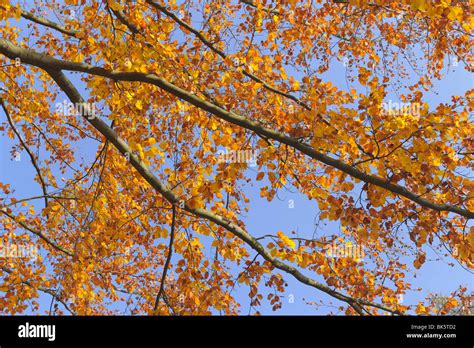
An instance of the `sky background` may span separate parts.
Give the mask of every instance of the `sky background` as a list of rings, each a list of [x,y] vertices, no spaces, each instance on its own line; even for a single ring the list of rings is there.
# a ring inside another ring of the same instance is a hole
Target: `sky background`
[[[315,200],[310,201],[295,190],[285,191],[283,188],[272,202],[260,198],[259,186],[266,185],[264,181],[245,191],[250,200],[250,210],[244,219],[248,230],[255,236],[276,233],[279,229],[286,232],[297,231],[300,237],[311,237],[315,229],[315,223],[318,213],[318,206]],[[428,293],[439,293],[448,295],[462,285],[466,285],[472,292],[474,277],[460,266],[450,267],[447,263],[451,261],[447,259],[443,262],[429,260],[435,257],[426,246],[424,250],[428,252],[426,263],[416,273],[410,273],[405,280],[411,283],[413,288],[422,288],[422,292],[410,292],[404,296],[403,304],[415,304],[423,300]],[[342,304],[323,293],[296,281],[289,275],[284,274],[284,278],[288,284],[281,310],[273,312],[270,305],[264,300],[263,305],[257,308],[262,314],[310,315],[315,314],[338,313],[337,309],[326,306],[316,307],[307,305],[306,301],[316,302],[322,300],[327,304],[331,302],[336,306]],[[0,135],[0,182],[10,183],[16,191],[15,198],[29,197],[41,193],[39,185],[33,180],[35,174],[26,152],[22,151],[20,161],[13,160],[11,153],[12,140]],[[432,108],[442,102],[448,102],[453,95],[463,95],[467,89],[473,88],[473,78],[461,63],[457,66],[451,66],[449,72],[445,68],[445,77],[440,81],[434,81],[434,92],[426,92],[424,99]],[[328,72],[324,74],[324,79],[343,89],[347,88],[345,76],[346,68],[343,63],[335,61]],[[236,285],[236,299],[241,303],[241,314],[255,313],[255,309],[250,311],[247,286]],[[95,155],[97,145],[84,143],[79,147],[75,146],[88,163]],[[43,294],[40,299],[41,311],[49,308],[51,297]],[[330,222],[325,226],[325,230],[340,229],[339,222]],[[84,86],[78,79],[78,75],[70,75],[72,82]],[[4,113],[0,110],[0,123],[7,122]],[[37,212],[43,201],[38,201]],[[294,202],[294,208],[289,203],[290,199]],[[86,91],[82,88],[83,95],[87,95]]]

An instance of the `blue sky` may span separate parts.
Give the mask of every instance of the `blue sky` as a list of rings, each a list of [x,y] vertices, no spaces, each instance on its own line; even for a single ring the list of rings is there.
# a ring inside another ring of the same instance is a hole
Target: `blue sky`
[[[250,200],[250,211],[244,219],[249,232],[256,236],[268,234],[275,234],[279,229],[286,232],[297,231],[300,237],[311,237],[315,229],[315,222],[318,212],[317,202],[309,200],[294,189],[290,191],[281,190],[276,198],[270,203],[265,199],[260,198],[260,189],[262,182],[252,187],[248,187],[245,191]],[[411,292],[404,296],[404,304],[415,304],[419,301],[423,300],[426,294],[434,292],[447,295],[457,289],[459,285],[465,285],[472,291],[474,277],[460,266],[451,267],[445,262],[435,262],[429,261],[433,256],[427,248],[427,262],[414,274],[409,274],[407,281],[412,283],[412,288],[422,288],[422,292]],[[12,157],[10,151],[13,142],[2,135],[0,139],[0,181],[11,184],[16,191],[16,199],[41,194],[38,184],[33,180],[35,173],[28,158],[26,152],[21,152],[21,161],[15,161]],[[296,281],[290,275],[283,275],[288,284],[283,306],[278,312],[273,312],[265,300],[261,307],[255,308],[263,314],[325,314],[331,311],[338,313],[337,309],[326,306],[318,308],[306,305],[306,301],[317,301],[321,300],[325,303],[332,302],[336,306],[342,304],[317,290],[306,286]],[[463,95],[467,89],[473,88],[473,78],[460,63],[457,67],[451,67],[449,73],[445,69],[446,75],[441,81],[435,81],[433,91],[426,93],[424,99],[432,107],[444,102],[449,102],[451,95]],[[346,69],[342,63],[334,61],[328,72],[322,77],[342,89],[346,89],[345,73]],[[236,286],[236,296],[241,305],[242,314],[249,313],[248,287],[242,286]],[[83,142],[75,145],[79,152],[88,162],[95,154],[97,144]],[[39,301],[43,310],[49,308],[51,297],[43,295]],[[326,231],[339,230],[340,226],[337,222],[330,222],[324,227]],[[83,86],[79,81],[77,75],[72,75],[71,80],[78,85]],[[0,123],[6,122],[3,110],[0,114]],[[293,208],[289,203],[290,199],[295,203]],[[87,95],[86,91],[82,88],[83,95]],[[322,280],[319,275],[314,278]],[[38,201],[39,209],[42,201]]]

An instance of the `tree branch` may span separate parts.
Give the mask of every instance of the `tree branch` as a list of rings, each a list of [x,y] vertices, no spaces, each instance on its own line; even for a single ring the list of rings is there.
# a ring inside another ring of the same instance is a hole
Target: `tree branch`
[[[26,230],[34,234],[39,237],[55,249],[70,256],[74,256],[74,253],[62,247],[55,242],[51,240],[42,233],[33,229],[21,221],[17,221],[17,218],[10,213],[5,209],[1,207],[0,212],[8,217]]]
[[[66,310],[67,310],[73,315],[77,315],[74,311],[69,308],[68,304],[57,295],[56,291],[53,290],[49,288],[43,287],[41,287],[41,286],[37,288],[30,283],[29,281],[23,280],[22,279],[21,283],[36,289],[42,292],[46,293],[50,295],[64,306]],[[13,273],[13,271],[9,269],[4,267],[0,267],[3,271],[9,274]]]
[[[227,55],[221,50],[217,48],[210,42],[204,37],[202,33],[185,22],[178,17],[167,9],[166,7],[154,2],[150,0],[146,0],[146,2],[170,18],[178,24],[187,30],[191,32],[204,44],[223,59],[227,58]],[[261,84],[265,88],[270,91],[277,94],[289,99],[295,102],[307,110],[311,111],[313,109],[295,96],[289,93],[283,92],[274,87],[270,86],[268,83],[251,73],[246,70],[242,70],[243,74],[256,82]],[[333,127],[330,123],[325,120],[323,120],[327,125]]]
[[[175,233],[176,212],[176,208],[174,204],[172,207],[172,219],[169,245],[167,258],[164,267],[161,279],[161,282],[159,290],[155,300],[154,309],[155,313],[157,310],[161,296],[163,295],[166,277],[167,273],[170,263],[172,255],[173,249],[173,245]]]
[[[61,25],[44,18],[38,16],[30,12],[22,10],[21,15],[21,17],[34,22],[41,25],[45,26],[60,32],[68,36],[75,37],[77,37],[77,31],[68,29]]]
[[[28,154],[30,158],[31,162],[35,169],[38,175],[43,194],[45,205],[46,208],[48,205],[48,196],[46,184],[41,173],[41,171],[37,163],[34,155],[16,128],[10,115],[6,107],[2,98],[0,96],[0,104],[7,118],[8,123],[20,142],[23,147]]]

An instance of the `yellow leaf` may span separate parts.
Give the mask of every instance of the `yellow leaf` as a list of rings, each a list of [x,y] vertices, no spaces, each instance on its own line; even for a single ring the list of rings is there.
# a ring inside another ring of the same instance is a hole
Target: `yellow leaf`
[[[82,53],[78,53],[73,59],[74,62],[82,63],[84,60],[84,55]]]
[[[118,3],[113,1],[109,1],[109,6],[112,10],[116,11],[120,11],[123,10],[122,6]]]
[[[360,68],[359,74],[358,78],[361,85],[367,85],[369,74],[370,76],[370,70],[368,70],[364,68]]]
[[[227,72],[225,73],[224,73],[221,79],[221,81],[225,84],[227,84],[230,80],[230,74],[231,73]]]
[[[291,239],[285,235],[280,231],[277,234],[282,241],[285,245],[291,247],[289,248],[295,249],[296,245],[296,243]]]
[[[210,122],[210,127],[212,130],[216,130],[218,126],[218,122],[214,119],[211,119]]]
[[[421,263],[417,258],[413,263],[414,267],[417,269],[419,269],[420,268],[422,264]]]
[[[276,249],[272,249],[270,252],[270,254],[274,257],[278,257],[279,255],[278,251]]]
[[[416,311],[415,309],[416,314],[427,314],[428,312],[427,308],[421,303],[420,302],[417,306]]]
[[[462,20],[462,16],[463,12],[461,8],[456,6],[457,7],[451,7],[449,11],[448,18],[453,21],[457,20],[461,22]]]
[[[148,149],[147,153],[146,151],[147,157],[154,157],[159,154],[161,154],[161,151],[156,147],[151,147],[149,151]]]
[[[276,178],[275,173],[271,172],[270,172],[267,174],[269,179],[272,183],[275,182]]]
[[[411,3],[411,8],[414,10],[422,10],[422,11],[426,10],[425,5],[425,0],[413,0]]]
[[[441,6],[445,8],[450,6],[451,0],[441,0],[440,5]]]
[[[124,63],[124,64],[127,69],[131,69],[132,68],[132,64],[130,60],[128,59],[126,59]]]
[[[159,227],[158,226],[155,230],[154,235],[155,238],[166,238],[168,235],[168,231],[166,229]]]
[[[258,71],[259,67],[258,63],[257,63],[254,61],[252,61],[249,66],[250,66],[250,70],[251,72]]]
[[[169,143],[167,142],[161,142],[160,145],[161,150],[166,151],[168,149],[169,145]]]

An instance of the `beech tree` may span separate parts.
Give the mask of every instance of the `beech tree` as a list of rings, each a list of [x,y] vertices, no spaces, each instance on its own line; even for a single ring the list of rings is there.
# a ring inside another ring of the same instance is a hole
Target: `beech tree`
[[[38,310],[41,293],[52,299],[50,314],[118,314],[117,305],[125,304],[132,314],[167,315],[240,314],[242,309],[233,289],[245,285],[253,307],[269,302],[277,311],[285,294],[285,283],[291,278],[315,292],[324,292],[347,315],[429,314],[436,306],[430,301],[408,304],[398,298],[414,290],[405,275],[423,267],[428,249],[436,250],[441,260],[472,269],[474,260],[473,129],[471,118],[473,89],[452,97],[449,103],[427,103],[426,94],[453,63],[472,73],[472,18],[468,2],[451,0],[339,0],[335,1],[299,0],[135,0],[79,0],[19,2],[0,0],[0,78],[1,134],[13,143],[5,150],[30,162],[38,192],[27,197],[16,192],[25,183],[0,181],[1,202],[0,219],[3,244],[35,245],[38,257],[0,257],[0,312],[12,314]],[[250,208],[249,187],[259,189],[255,204],[267,205],[288,187],[307,199],[321,221],[337,222],[340,231],[326,230],[311,238],[300,238],[290,230],[268,231],[262,218],[260,231],[248,229],[245,217]],[[363,248],[363,255],[330,255],[329,248],[337,243]],[[444,301],[455,306],[469,298],[470,292],[462,286]],[[338,86],[330,78],[335,68],[346,73],[346,87]]]

